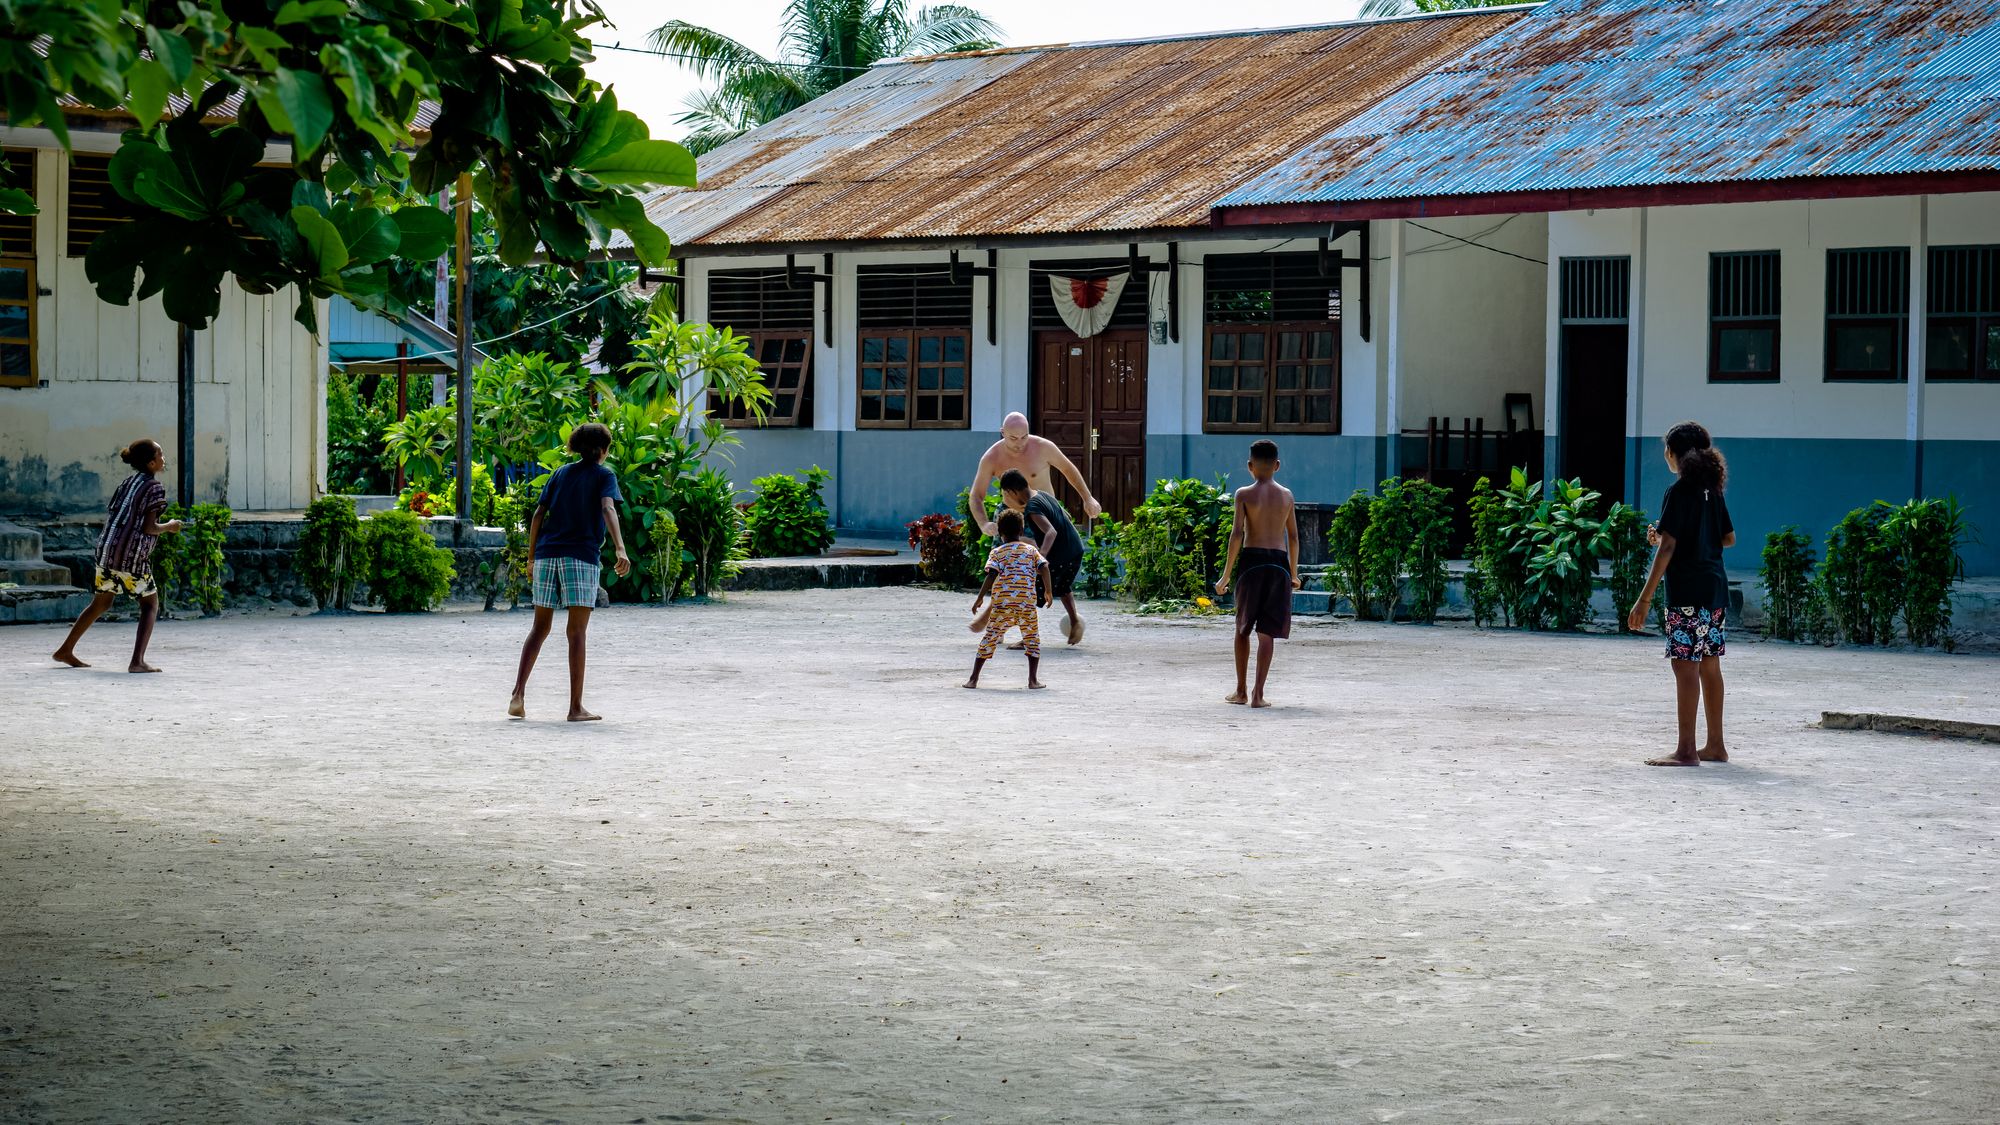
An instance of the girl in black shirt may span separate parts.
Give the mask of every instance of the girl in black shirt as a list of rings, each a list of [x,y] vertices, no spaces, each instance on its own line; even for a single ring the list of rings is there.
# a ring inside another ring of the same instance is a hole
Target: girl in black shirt
[[[1658,548],[1647,582],[1630,612],[1627,625],[1635,632],[1643,629],[1656,588],[1665,580],[1666,650],[1676,681],[1678,739],[1674,754],[1646,762],[1658,766],[1697,766],[1703,761],[1728,761],[1722,733],[1723,682],[1720,660],[1725,653],[1725,618],[1728,601],[1728,582],[1721,551],[1736,542],[1723,491],[1727,465],[1703,426],[1686,421],[1671,428],[1664,438],[1665,460],[1679,478],[1666,492],[1659,521],[1649,530],[1649,540]],[[1693,737],[1697,704],[1705,704],[1707,741],[1698,751]]]

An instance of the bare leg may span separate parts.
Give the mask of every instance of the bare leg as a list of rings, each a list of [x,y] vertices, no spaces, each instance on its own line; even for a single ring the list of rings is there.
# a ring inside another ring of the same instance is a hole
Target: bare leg
[[[1262,708],[1270,706],[1264,697],[1265,686],[1271,662],[1274,656],[1275,640],[1271,635],[1259,632],[1257,636],[1258,661],[1254,687],[1250,705],[1254,708]]]
[[[1030,654],[1027,658],[1029,672],[1028,689],[1043,689],[1046,685],[1039,681],[1038,677],[1039,655]]]
[[[976,657],[972,672],[969,678],[963,686],[969,689],[976,689],[981,671],[988,658],[984,657]]]
[[[1720,657],[1710,656],[1699,664],[1699,676],[1706,721],[1707,734],[1706,741],[1699,751],[1699,758],[1704,761],[1719,762],[1728,761],[1722,730],[1724,688]]]
[[[566,627],[570,686],[570,708],[568,720],[574,722],[597,720],[602,717],[586,710],[581,705],[585,674],[585,646],[588,623],[592,608],[587,606],[571,606],[568,610]]]
[[[1234,692],[1225,698],[1226,703],[1242,705],[1248,702],[1249,696],[1247,681],[1250,644],[1248,635],[1239,630],[1234,639],[1234,656],[1236,676],[1236,686]]]
[[[1065,639],[1068,645],[1075,645],[1081,641],[1083,634],[1083,626],[1073,592],[1062,595],[1061,600],[1070,621],[1070,628]]]
[[[153,673],[161,670],[145,662],[145,654],[159,611],[158,595],[146,595],[140,599],[140,616],[136,632],[133,656],[128,671],[134,673]]]
[[[76,657],[74,651],[76,643],[104,612],[108,611],[115,599],[111,592],[98,592],[76,620],[61,646],[53,654],[53,660],[74,667],[90,667],[87,663]]]
[[[1679,660],[1669,660],[1675,679],[1677,711],[1677,741],[1674,753],[1670,756],[1646,760],[1646,764],[1658,766],[1697,766],[1701,763],[1695,747],[1694,728],[1699,702],[1701,681],[1698,662]]]
[[[547,607],[535,606],[530,632],[524,643],[518,667],[517,678],[508,708],[508,715],[518,718],[525,718],[525,689],[543,643],[552,627],[553,609]]]

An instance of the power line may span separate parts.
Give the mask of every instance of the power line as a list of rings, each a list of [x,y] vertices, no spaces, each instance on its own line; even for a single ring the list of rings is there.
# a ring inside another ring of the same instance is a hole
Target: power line
[[[616,44],[593,43],[593,49],[614,50],[696,62],[713,63],[717,61],[709,57],[682,52],[673,52],[647,48],[637,48]],[[825,63],[795,63],[760,60],[761,65],[776,68],[806,71],[823,71],[830,70],[854,73],[864,73],[874,68]]]
[[[1424,225],[1413,221],[1405,220],[1411,226],[1468,245],[1539,265],[1546,266],[1546,261],[1494,247]]]

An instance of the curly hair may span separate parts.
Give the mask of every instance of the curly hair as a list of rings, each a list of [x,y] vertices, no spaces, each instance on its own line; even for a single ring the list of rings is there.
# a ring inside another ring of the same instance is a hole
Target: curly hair
[[[1726,485],[1727,471],[1726,459],[1714,445],[1709,431],[1697,422],[1685,421],[1670,428],[1663,439],[1667,450],[1677,461],[1681,478],[1691,480],[1710,490],[1720,491]]]

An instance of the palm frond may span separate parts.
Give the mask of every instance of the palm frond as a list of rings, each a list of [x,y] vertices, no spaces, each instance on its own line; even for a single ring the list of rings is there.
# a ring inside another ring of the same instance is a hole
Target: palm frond
[[[991,49],[998,46],[1002,30],[996,23],[972,8],[954,4],[943,4],[919,10],[895,49],[896,54],[917,55]]]
[[[1418,9],[1413,0],[1364,0],[1357,15],[1361,19],[1380,19],[1415,13]]]
[[[771,61],[728,36],[684,21],[673,20],[648,33],[648,42],[652,49],[677,56],[679,61],[701,78],[721,78],[740,71],[773,68]]]

